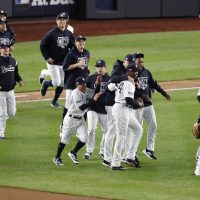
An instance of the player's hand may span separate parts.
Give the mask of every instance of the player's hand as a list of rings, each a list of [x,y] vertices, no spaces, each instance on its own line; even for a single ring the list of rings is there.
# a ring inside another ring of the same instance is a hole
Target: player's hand
[[[102,79],[102,77],[101,76],[97,76],[95,84],[97,85],[101,83]]]
[[[166,94],[165,97],[167,100],[171,100],[171,98],[169,94]]]
[[[51,58],[49,58],[46,60],[48,64],[53,64],[54,62],[55,61]]]
[[[78,62],[78,67],[81,67],[85,65],[85,60],[84,59],[80,59]]]
[[[93,98],[94,101],[97,101],[99,97],[100,97],[102,93],[100,92],[98,93],[96,93]]]
[[[21,87],[25,86],[24,85],[23,81],[19,81],[19,86]]]

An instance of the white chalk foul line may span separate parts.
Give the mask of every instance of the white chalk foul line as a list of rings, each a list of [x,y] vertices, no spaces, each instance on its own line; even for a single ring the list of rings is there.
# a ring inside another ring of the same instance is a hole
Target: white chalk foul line
[[[25,103],[36,102],[49,101],[53,99],[39,99],[37,100],[29,100],[17,101],[17,103]],[[164,91],[177,91],[186,90],[199,89],[199,87],[192,87],[188,88],[181,88],[167,89]],[[18,96],[18,97],[27,96],[29,95],[20,95],[22,96]],[[62,100],[66,98],[58,98]]]

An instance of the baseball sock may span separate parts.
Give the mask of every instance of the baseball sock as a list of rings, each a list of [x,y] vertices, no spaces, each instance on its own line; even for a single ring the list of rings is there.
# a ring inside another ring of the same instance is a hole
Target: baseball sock
[[[56,153],[56,158],[61,157],[61,154],[65,146],[65,144],[61,142],[58,144],[57,155]]]
[[[84,143],[79,140],[78,139],[78,143],[77,141],[75,148],[70,152],[74,154],[75,154],[87,143]]]
[[[57,103],[57,101],[61,94],[63,90],[63,87],[59,86],[55,89],[55,94],[53,100],[51,101],[55,103],[56,101]]]
[[[49,86],[53,87],[52,80],[49,81],[45,80],[45,84],[49,87]]]

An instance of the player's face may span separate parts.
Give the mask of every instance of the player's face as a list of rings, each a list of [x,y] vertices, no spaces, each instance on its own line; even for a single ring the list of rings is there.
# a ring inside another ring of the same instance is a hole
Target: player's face
[[[83,40],[79,40],[75,42],[75,44],[77,48],[80,52],[83,51],[84,47],[85,49],[85,41]]]
[[[86,88],[86,84],[80,84],[76,86],[78,87],[78,88],[81,92],[85,92]]]
[[[4,48],[0,48],[0,54],[1,56],[5,56],[5,57],[9,56],[10,50],[10,48],[8,47],[2,47]]]
[[[60,18],[62,19],[58,19],[56,20],[57,26],[59,29],[65,29],[67,26],[67,20],[64,18]]]
[[[136,66],[139,67],[143,67],[144,66],[143,62],[144,64],[143,58],[137,58],[135,61]]]
[[[105,75],[106,71],[106,69],[103,65],[103,67],[96,67],[96,70],[98,74],[102,76]]]
[[[124,60],[123,64],[126,69],[129,65],[133,64],[133,62],[130,62],[126,60]]]
[[[137,71],[133,72],[135,71],[131,71],[127,73],[129,74],[128,75],[134,79],[138,76],[138,72]]]
[[[6,16],[4,15],[0,15],[0,19],[3,19],[1,20],[6,21]]]
[[[6,24],[1,22],[0,25],[0,31],[1,31],[5,30]]]

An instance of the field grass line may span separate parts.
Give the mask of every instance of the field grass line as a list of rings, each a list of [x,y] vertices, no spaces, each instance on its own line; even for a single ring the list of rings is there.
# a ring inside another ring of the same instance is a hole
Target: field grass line
[[[17,100],[18,98],[27,97],[29,96],[25,94],[21,95],[17,95],[15,96],[16,98],[17,103],[26,103],[35,102],[50,101],[53,99],[51,98],[39,99],[23,100]],[[199,89],[199,87],[185,87],[181,88],[177,88],[165,89],[165,91],[179,91],[188,90]],[[63,100],[65,99],[65,97],[61,97],[58,99]]]

